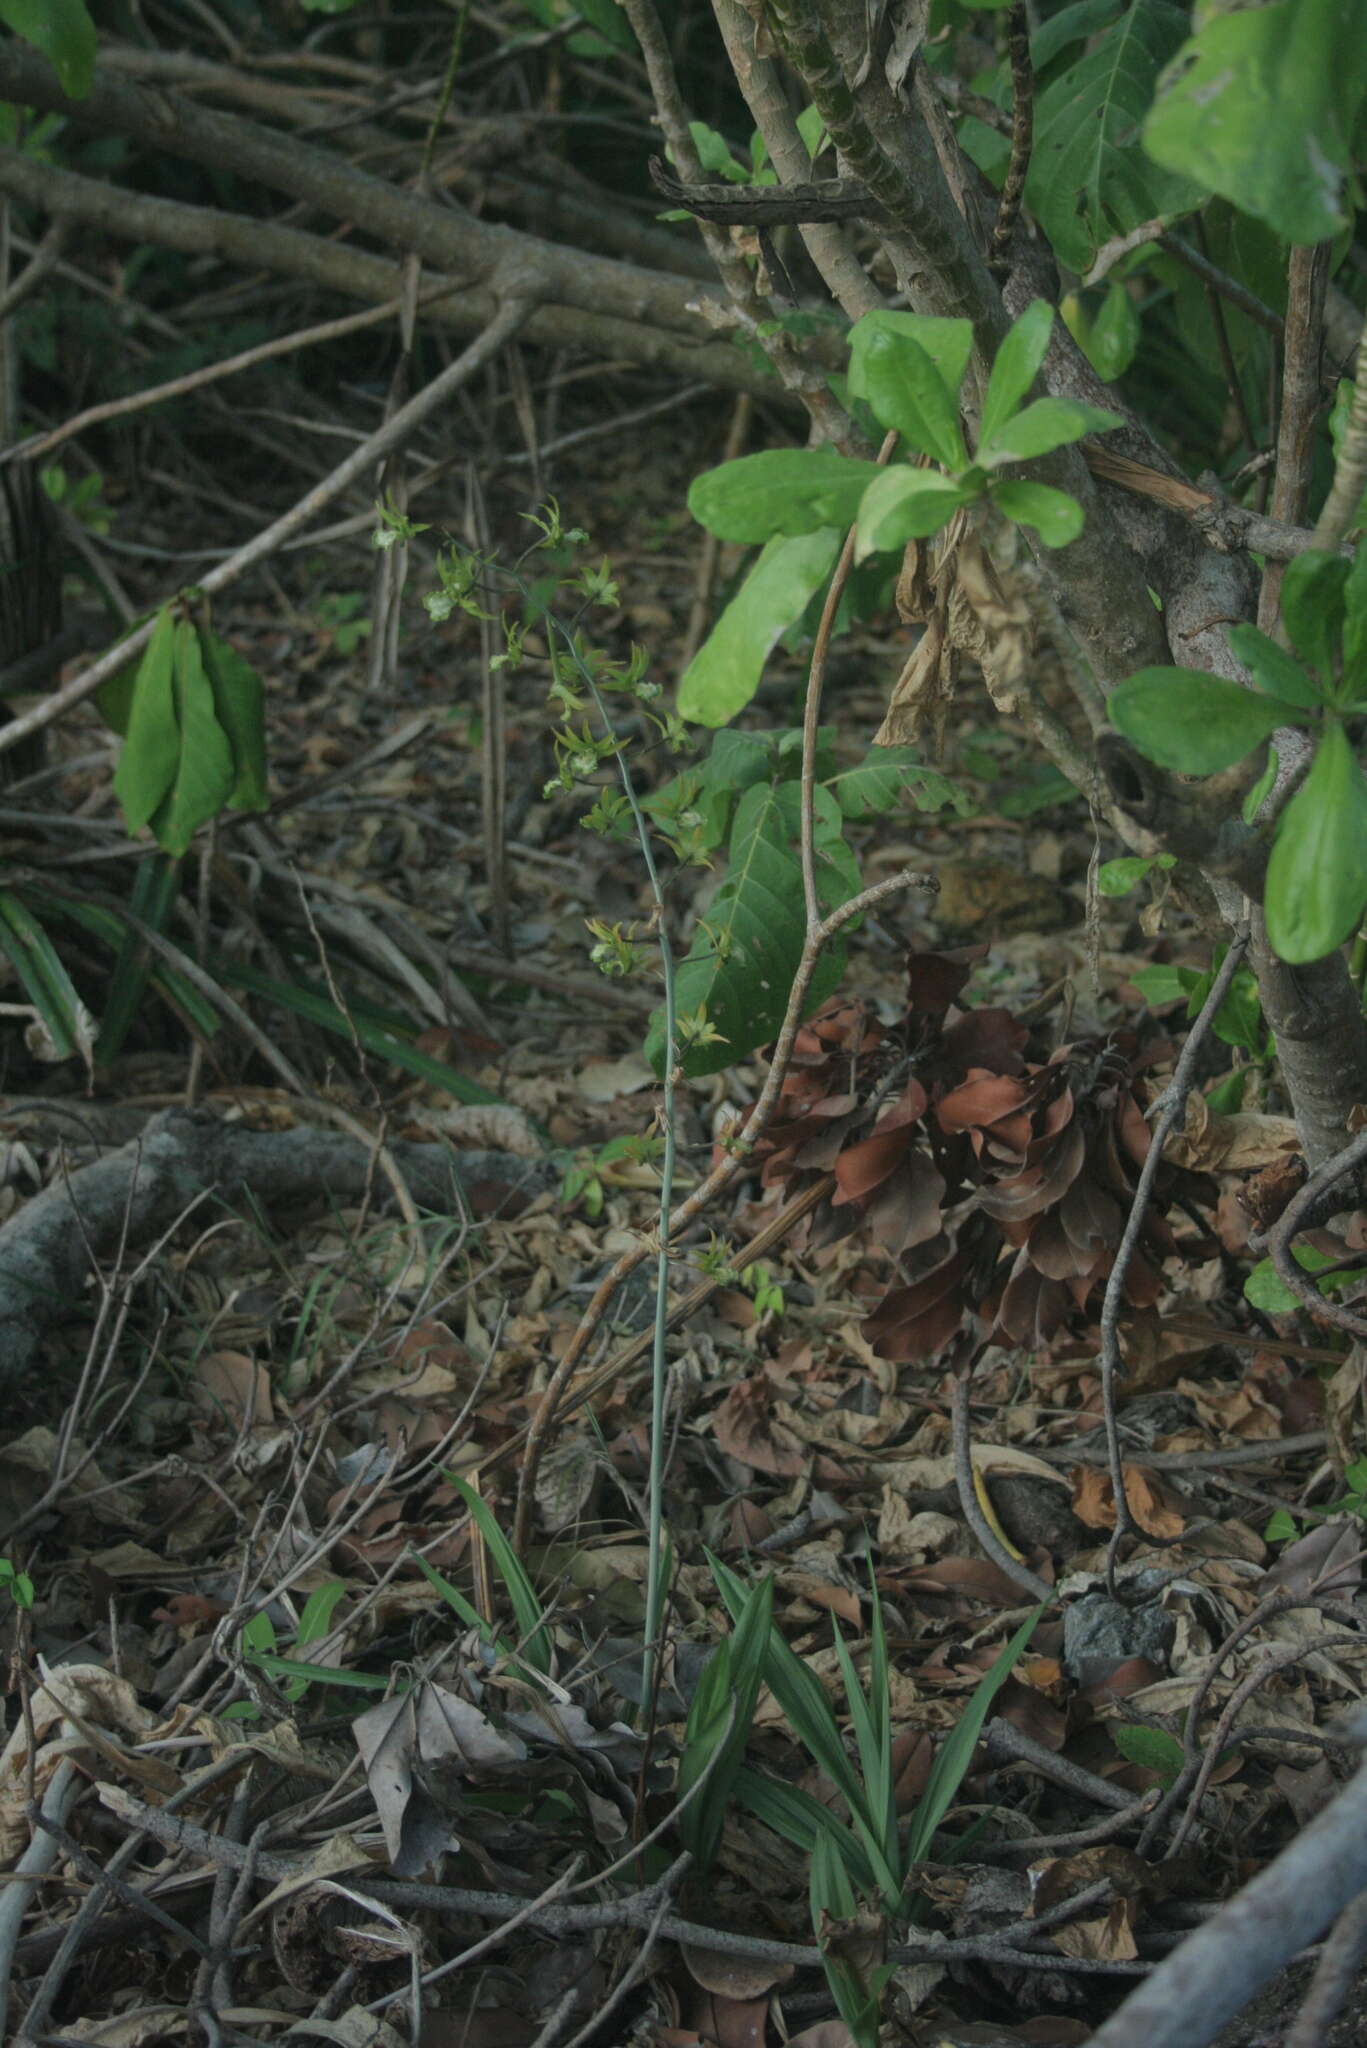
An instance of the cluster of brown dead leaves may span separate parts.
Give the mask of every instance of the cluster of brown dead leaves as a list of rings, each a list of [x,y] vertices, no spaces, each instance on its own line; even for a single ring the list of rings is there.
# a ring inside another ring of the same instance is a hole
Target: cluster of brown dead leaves
[[[1092,1300],[1110,1272],[1150,1139],[1139,1091],[1143,1075],[1171,1049],[1162,1039],[1142,1047],[1130,1031],[1080,1040],[1040,1055],[1026,1026],[1003,1007],[962,1008],[958,1001],[984,948],[911,955],[907,1005],[896,1025],[885,1028],[860,1003],[833,999],[801,1031],[766,1146],[765,1181],[793,1191],[820,1173],[833,1174],[836,1188],[810,1224],[813,1241],[826,1243],[857,1229],[891,1261],[896,1277],[863,1325],[878,1355],[899,1363],[938,1357],[964,1332],[1039,1351]],[[1189,1176],[1164,1168],[1146,1214],[1141,1242],[1126,1274],[1126,1297],[1132,1308],[1148,1307],[1159,1295],[1161,1261],[1178,1249],[1163,1208]]]

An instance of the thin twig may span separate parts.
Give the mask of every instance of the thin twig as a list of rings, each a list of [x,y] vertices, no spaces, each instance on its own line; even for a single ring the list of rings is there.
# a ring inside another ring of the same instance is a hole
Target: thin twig
[[[1297,1192],[1270,1230],[1250,1240],[1253,1250],[1266,1250],[1284,1284],[1316,1315],[1360,1338],[1367,1337],[1367,1321],[1323,1294],[1315,1284],[1313,1276],[1295,1262],[1290,1244],[1308,1214],[1322,1213],[1323,1200],[1340,1181],[1356,1177],[1367,1160],[1367,1128],[1363,1129],[1337,1154],[1320,1165]]]
[[[1115,1573],[1120,1545],[1134,1529],[1127,1502],[1116,1408],[1116,1383],[1121,1367],[1118,1327],[1127,1274],[1144,1226],[1148,1204],[1167,1138],[1185,1114],[1186,1098],[1204,1039],[1223,1002],[1250,940],[1246,929],[1236,933],[1198,1017],[1189,1030],[1149,1144],[1119,1247],[1108,1279],[1100,1319],[1100,1377],[1109,1466],[1114,1495],[1116,1523],[1107,1551],[1107,1589],[1116,1599]]]
[[[993,1530],[977,1498],[972,1460],[967,1378],[961,1373],[955,1377],[952,1392],[952,1435],[955,1476],[961,1508],[967,1522],[990,1560],[1035,1600],[1053,1601],[1056,1592],[1026,1564],[1012,1555]]]
[[[90,427],[133,414],[188,394],[265,362],[310,347],[337,340],[393,317],[402,301],[390,300],[377,307],[315,325],[272,340],[153,387],[87,408],[46,433],[36,435],[0,453],[0,467],[19,459],[46,455]],[[428,305],[461,289],[458,285],[447,283],[425,295],[420,304]]]
[[[1011,151],[992,236],[989,259],[994,267],[1005,266],[1018,217],[1030,161],[1033,136],[1034,75],[1030,52],[1029,23],[1025,0],[1015,0],[1007,16],[1006,37],[1012,80]]]
[[[1205,2048],[1254,1994],[1367,1887],[1367,1767],[1365,1763],[1327,1808],[1304,1828],[1284,1851],[1215,1916],[1187,1937],[1092,2037],[1092,2048]]]
[[[371,469],[391,449],[399,446],[521,328],[533,308],[530,298],[506,296],[493,320],[459,357],[285,513],[203,577],[198,586],[209,596],[227,587],[279,549],[326,506]],[[107,650],[105,654],[60,689],[0,729],[0,755],[19,744],[29,733],[42,729],[88,697],[144,650],[156,625],[155,616]]]

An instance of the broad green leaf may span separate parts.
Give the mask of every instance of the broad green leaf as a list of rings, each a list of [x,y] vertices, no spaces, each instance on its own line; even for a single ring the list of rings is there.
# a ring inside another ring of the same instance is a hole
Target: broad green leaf
[[[1169,254],[1160,254],[1149,263],[1150,274],[1168,285],[1173,295],[1178,333],[1197,366],[1213,366],[1220,358],[1222,329],[1246,392],[1257,392],[1265,388],[1276,345],[1263,327],[1229,299],[1213,300],[1209,288],[1188,266]],[[1209,260],[1246,287],[1275,314],[1285,315],[1288,248],[1267,223],[1216,197],[1202,209],[1200,247]],[[1151,353],[1147,351],[1140,370],[1147,369]]]
[[[762,784],[745,791],[737,806],[729,845],[727,874],[675,975],[677,1012],[692,1015],[702,1007],[719,1040],[686,1049],[682,1066],[691,1077],[721,1070],[773,1037],[781,1024],[805,941],[805,910],[800,863],[793,838],[797,786]],[[807,1002],[809,1012],[831,992],[843,971],[845,948],[838,941],[817,968]],[[849,894],[826,855],[817,865],[826,908]],[[656,1012],[646,1038],[646,1055],[658,1069],[664,1055],[663,1018]]]
[[[1271,1258],[1260,1260],[1244,1282],[1244,1295],[1251,1305],[1268,1314],[1284,1314],[1298,1312],[1304,1305],[1281,1279]],[[1336,1261],[1329,1255],[1302,1243],[1292,1246],[1293,1261],[1312,1277]],[[1332,1291],[1349,1283],[1356,1277],[1352,1274],[1340,1272],[1325,1282],[1321,1291]]]
[[[1121,416],[1108,410],[1065,398],[1047,398],[1036,401],[1015,415],[978,448],[976,461],[986,469],[1034,459],[1092,433],[1106,431],[1123,424]]]
[[[150,822],[172,784],[180,754],[180,734],[176,714],[173,678],[177,621],[170,605],[163,607],[134,677],[124,741],[113,785],[131,835]]]
[[[992,501],[1007,517],[1038,532],[1042,543],[1049,548],[1063,547],[1078,537],[1085,522],[1083,507],[1069,494],[1045,485],[1027,481],[1005,481],[993,485]]]
[[[700,166],[706,172],[720,176],[726,181],[741,184],[749,182],[749,173],[735,158],[729,146],[719,132],[702,121],[689,121],[689,129]]]
[[[1240,624],[1229,629],[1227,638],[1232,651],[1253,677],[1262,692],[1308,709],[1317,709],[1323,701],[1323,692],[1289,652],[1251,624]]]
[[[1158,1774],[1166,1784],[1172,1783],[1183,1768],[1185,1756],[1181,1743],[1168,1731],[1137,1725],[1113,1726],[1110,1730],[1112,1740],[1120,1754],[1129,1761]]]
[[[1034,147],[1026,187],[1026,201],[1061,261],[1081,276],[1090,269],[1100,244],[1159,215],[1176,216],[1200,202],[1201,188],[1189,179],[1158,168],[1141,150],[1138,127],[1148,110],[1158,72],[1178,48],[1188,28],[1188,11],[1169,0],[1134,0],[1041,95],[1035,115]]]
[[[1189,992],[1188,981],[1183,978],[1183,971],[1165,964],[1155,964],[1139,970],[1131,977],[1150,1007],[1156,1009],[1178,1000],[1185,1000]]]
[[[1113,382],[1128,370],[1136,354],[1140,338],[1140,316],[1134,299],[1119,280],[1113,278],[1108,281],[1106,297],[1090,329],[1084,348],[1090,362],[1104,382]]]
[[[1266,765],[1262,773],[1250,787],[1241,806],[1241,818],[1246,825],[1253,825],[1257,820],[1262,806],[1275,787],[1279,766],[1279,753],[1276,744],[1268,744]]]
[[[817,108],[809,104],[796,119],[796,127],[811,159],[815,161],[824,147],[827,139],[827,133],[824,122]]]
[[[73,99],[81,99],[90,91],[97,48],[96,29],[82,0],[0,0],[0,22],[42,52],[53,65],[64,93]]]
[[[1038,77],[1072,44],[1088,40],[1109,26],[1121,10],[1122,0],[1074,0],[1048,19],[1032,34],[1030,44],[1032,64]]]
[[[965,114],[957,121],[955,133],[960,146],[968,157],[996,189],[1001,190],[1009,166],[1011,151],[1009,138],[974,115]]]
[[[1266,876],[1265,907],[1268,938],[1278,956],[1294,965],[1320,959],[1353,934],[1367,903],[1367,782],[1341,725],[1334,721],[1325,731],[1305,781],[1281,814]]]
[[[898,432],[912,449],[930,456],[954,474],[969,465],[958,416],[958,400],[925,350],[913,336],[876,323],[862,335],[857,352],[852,351],[850,378],[851,392],[867,401],[882,426]]]
[[[1272,4],[1210,12],[1164,72],[1143,128],[1144,145],[1150,158],[1169,172],[1190,178],[1269,223],[1289,242],[1308,244],[1331,238],[1350,225],[1352,215],[1344,184],[1353,174],[1353,130],[1367,92],[1367,37],[1358,0],[1272,0]]]
[[[708,726],[723,726],[748,704],[757,690],[769,655],[782,634],[801,616],[811,598],[831,574],[843,542],[843,532],[829,528],[814,533],[770,541],[683,675],[678,688],[677,706],[680,717]]]
[[[828,445],[804,449],[778,449],[761,452],[718,466],[695,479],[688,492],[688,507],[697,521],[724,540],[752,544],[763,543],[778,535],[807,535],[829,527],[847,529],[853,522],[864,490],[881,471],[876,463],[846,457]]]
[[[979,445],[984,444],[1013,417],[1032,387],[1048,348],[1053,325],[1053,309],[1046,301],[1036,299],[1014,323],[1002,343],[993,362],[980,422]]]
[[[219,813],[232,793],[235,775],[230,743],[215,714],[212,688],[204,669],[197,629],[189,619],[181,619],[176,625],[171,683],[179,736],[179,753],[171,786],[151,821],[152,831],[163,849],[176,855],[185,852],[198,829]]]
[[[1151,871],[1155,862],[1149,857],[1121,857],[1102,864],[1097,872],[1097,887],[1100,894],[1111,897],[1119,897],[1131,892]]]
[[[329,1631],[335,1609],[345,1594],[347,1588],[343,1582],[333,1581],[315,1589],[309,1596],[301,1613],[295,1635],[296,1647],[302,1648],[325,1637]]]
[[[1239,761],[1281,726],[1301,722],[1300,706],[1251,692],[1229,679],[1185,669],[1156,667],[1142,670],[1116,688],[1106,706],[1112,724],[1144,754],[1161,767],[1193,775],[1210,775]]]
[[[1326,686],[1331,682],[1344,628],[1349,564],[1342,557],[1312,550],[1295,557],[1285,568],[1280,593],[1280,608],[1289,638],[1303,660],[1315,667]]]
[[[827,784],[845,818],[860,819],[888,813],[906,795],[920,811],[931,812],[950,806],[963,815],[972,803],[967,793],[935,770],[920,762],[916,749],[905,746],[873,746],[861,763],[834,776]]]
[[[856,560],[862,561],[874,553],[901,549],[910,538],[924,538],[942,529],[960,506],[974,495],[961,483],[935,469],[915,469],[901,463],[881,471],[862,496],[856,522]]]
[[[228,738],[234,765],[234,785],[227,802],[232,810],[265,810],[268,806],[265,746],[265,694],[261,678],[235,648],[208,629],[200,634],[201,653],[212,690],[217,720]]]
[[[865,396],[861,382],[863,357],[877,335],[909,339],[931,360],[946,391],[952,398],[957,397],[973,344],[972,326],[966,319],[944,318],[886,309],[875,309],[856,322],[849,334],[851,357],[850,387],[855,396]]]

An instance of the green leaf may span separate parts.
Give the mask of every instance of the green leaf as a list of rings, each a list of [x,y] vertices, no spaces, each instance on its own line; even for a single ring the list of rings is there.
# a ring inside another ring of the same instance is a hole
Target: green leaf
[[[1148,110],[1158,72],[1180,45],[1188,25],[1187,11],[1170,0],[1134,0],[1042,94],[1036,109],[1034,147],[1025,191],[1026,201],[1062,263],[1082,276],[1089,270],[1101,243],[1160,215],[1178,215],[1198,204],[1202,190],[1189,179],[1160,169],[1141,151],[1138,126]]]
[[[1079,536],[1085,522],[1083,508],[1070,494],[1035,482],[1009,480],[995,483],[991,493],[993,502],[1008,518],[1037,531],[1043,544],[1050,548],[1064,547]]]
[[[466,1627],[473,1628],[502,1655],[511,1655],[513,1646],[496,1631],[459,1589],[452,1584],[415,1549],[410,1549],[408,1554],[428,1582]]]
[[[1247,691],[1230,679],[1185,669],[1156,667],[1140,671],[1115,689],[1106,705],[1112,725],[1160,767],[1194,775],[1209,775],[1240,760],[1280,727],[1304,722],[1297,704]]]
[[[1032,34],[1030,45],[1032,64],[1038,77],[1056,61],[1063,51],[1075,43],[1087,41],[1111,25],[1121,8],[1121,0],[1074,0],[1048,19]]]
[[[986,469],[1034,459],[1095,432],[1107,431],[1123,424],[1121,416],[1108,410],[1065,398],[1047,398],[1036,401],[1015,415],[980,445],[975,460]]]
[[[843,532],[830,528],[810,534],[770,541],[681,678],[676,702],[680,717],[708,726],[723,726],[751,701],[760,683],[767,658],[783,633],[801,616],[812,596],[830,576],[843,542]]]
[[[870,325],[865,317],[852,332],[850,390],[867,401],[883,427],[897,431],[912,449],[931,456],[952,473],[969,466],[959,420],[957,396],[947,386],[934,361],[914,336],[877,321]]]
[[[1129,369],[1137,352],[1141,331],[1140,316],[1134,300],[1121,281],[1113,278],[1108,281],[1106,297],[1089,331],[1084,347],[1088,360],[1104,382],[1113,382]]]
[[[907,795],[919,810],[930,813],[950,806],[963,815],[972,803],[967,793],[937,771],[922,764],[915,749],[907,746],[873,746],[863,762],[832,777],[827,784],[845,817],[857,820],[888,813]]]
[[[854,1835],[827,1807],[797,1785],[768,1778],[747,1766],[738,1771],[734,1787],[736,1799],[764,1824],[810,1857],[815,1851],[817,1841],[828,1838],[843,1859],[855,1885],[866,1892],[875,1889],[872,1871]]]
[[[1156,964],[1137,971],[1131,978],[1149,1006],[1155,1010],[1177,1000],[1185,1000],[1189,993],[1189,980],[1183,978],[1188,971],[1180,970],[1164,964]]]
[[[149,823],[173,782],[180,753],[180,734],[176,718],[173,679],[177,620],[169,604],[162,609],[132,681],[125,736],[113,785],[131,835]]]
[[[1253,677],[1262,692],[1308,709],[1316,709],[1323,703],[1323,692],[1288,651],[1251,624],[1240,624],[1229,629],[1227,637],[1232,651]]]
[[[862,496],[856,523],[856,560],[861,561],[874,553],[902,548],[908,539],[928,537],[946,525],[957,509],[975,495],[962,484],[933,469],[915,469],[899,464],[881,471]]]
[[[231,745],[215,714],[213,692],[203,665],[197,628],[189,619],[181,619],[176,626],[172,673],[172,687],[180,749],[171,786],[151,821],[151,829],[164,850],[175,855],[185,852],[198,829],[219,813],[232,793],[235,779]]]
[[[7,889],[0,892],[0,949],[8,958],[45,1027],[57,1057],[67,1059],[89,1043],[80,998],[43,927],[17,895]]]
[[[720,177],[729,182],[744,184],[749,182],[749,173],[736,159],[722,135],[705,123],[695,120],[688,123],[700,166],[704,171]]]
[[[1353,130],[1367,92],[1367,44],[1360,12],[1352,0],[1272,0],[1272,4],[1210,12],[1163,74],[1144,127],[1144,144],[1150,158],[1170,172],[1191,178],[1267,222],[1290,243],[1310,244],[1336,236],[1353,218],[1344,183],[1353,176]]]
[[[1149,857],[1121,857],[1102,864],[1097,873],[1097,887],[1100,894],[1110,897],[1119,897],[1131,892],[1151,871],[1155,862]]]
[[[675,975],[677,1013],[694,1014],[702,1007],[719,1040],[687,1048],[683,1056],[684,1071],[691,1077],[721,1070],[773,1037],[781,1024],[805,941],[806,921],[800,863],[795,844],[799,793],[794,783],[752,786],[739,800],[731,833],[727,874]],[[808,996],[808,1012],[831,992],[843,971],[844,946],[838,942],[821,961]],[[647,1035],[646,1054],[658,1071],[664,1056],[663,1018],[657,1012]],[[819,861],[819,877],[838,903],[850,893],[825,853]]]
[[[505,1585],[521,1637],[519,1656],[533,1669],[547,1676],[553,1664],[551,1637],[545,1625],[541,1602],[520,1560],[487,1503],[462,1477],[443,1468],[443,1477],[455,1487],[485,1543],[494,1566]]]
[[[1008,423],[1030,391],[1047,351],[1053,326],[1054,310],[1046,301],[1037,299],[1023,312],[1005,336],[992,365],[979,428],[980,447]]]
[[[465,1103],[497,1103],[501,1097],[426,1053],[381,1022],[369,1007],[350,999],[346,1016],[330,998],[298,981],[286,981],[265,974],[233,958],[218,956],[211,961],[211,970],[221,983],[255,992],[351,1044],[359,1042],[363,1049],[416,1075]]]
[[[851,355],[850,387],[855,396],[865,396],[860,380],[865,352],[872,346],[875,336],[909,340],[929,358],[947,395],[956,400],[973,345],[972,323],[963,319],[936,317],[880,308],[862,316],[849,332]]]
[[[334,1581],[323,1585],[310,1594],[301,1613],[295,1635],[296,1647],[302,1648],[325,1637],[330,1630],[333,1613],[347,1590],[344,1582]]]
[[[228,738],[234,766],[234,784],[227,801],[228,809],[258,811],[268,809],[265,739],[265,692],[260,676],[235,648],[207,629],[200,634],[201,654],[211,684],[216,718]]]
[[[43,53],[53,65],[64,93],[73,100],[85,97],[90,90],[97,49],[96,29],[82,0],[0,0],[0,21]]]
[[[1269,1314],[1285,1314],[1299,1311],[1304,1305],[1281,1279],[1271,1258],[1265,1258],[1256,1265],[1244,1283],[1244,1296],[1256,1309]],[[1312,1276],[1337,1262],[1332,1256],[1318,1251],[1311,1246],[1298,1244],[1291,1247],[1294,1262]],[[1356,1276],[1348,1271],[1330,1276],[1320,1291],[1333,1292],[1352,1282]]]
[[[1341,725],[1335,721],[1325,730],[1307,778],[1282,812],[1267,870],[1265,904],[1268,939],[1278,955],[1292,965],[1321,959],[1354,933],[1367,901],[1367,783]]]
[[[1173,1783],[1185,1764],[1185,1755],[1181,1744],[1170,1732],[1139,1725],[1111,1725],[1110,1734],[1117,1750],[1129,1761],[1159,1775],[1165,1786]]]
[[[742,1764],[762,1677],[772,1620],[773,1578],[768,1575],[751,1588],[730,1643],[722,1642],[705,1669],[690,1709],[676,1787],[679,1801],[711,1766],[707,1786],[680,1817],[681,1838],[703,1874],[709,1869],[720,1843],[726,1812]]]
[[[924,1793],[910,1824],[906,1849],[908,1865],[924,1859],[968,1769],[991,1703],[1025,1648],[1045,1608],[1042,1602],[1018,1629],[976,1687],[959,1720],[937,1752]]]
[[[1344,628],[1349,564],[1341,557],[1311,550],[1296,557],[1285,567],[1280,594],[1280,607],[1289,638],[1301,657],[1315,668],[1326,685],[1331,682]]]
[[[94,1056],[104,1065],[118,1055],[135,1020],[152,970],[152,957],[146,941],[131,925],[125,925],[109,986]],[[131,915],[158,933],[165,933],[178,891],[178,863],[173,859],[158,852],[139,861],[128,905]]]
[[[1295,1539],[1299,1532],[1297,1523],[1291,1514],[1285,1509],[1278,1509],[1269,1518],[1263,1532],[1264,1540],[1268,1542],[1281,1542]]]
[[[845,457],[827,444],[813,448],[768,450],[721,465],[696,477],[688,492],[688,507],[699,523],[724,540],[753,544],[766,542],[777,535],[808,535],[825,528],[847,529],[853,523],[864,489],[882,472],[876,463]]]
[[[290,1657],[266,1652],[249,1651],[244,1653],[244,1660],[271,1677],[285,1680],[298,1679],[339,1688],[377,1693],[386,1693],[393,1683],[392,1676],[353,1672],[335,1667],[313,1664]]]

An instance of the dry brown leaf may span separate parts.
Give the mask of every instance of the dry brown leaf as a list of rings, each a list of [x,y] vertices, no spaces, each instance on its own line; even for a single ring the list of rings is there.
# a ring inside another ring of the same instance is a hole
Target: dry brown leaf
[[[792,1477],[807,1470],[808,1454],[788,1427],[774,1418],[772,1391],[762,1374],[736,1383],[711,1417],[711,1428],[721,1449],[740,1462],[776,1476]]]
[[[1122,1470],[1130,1514],[1137,1526],[1145,1533],[1160,1539],[1176,1538],[1186,1528],[1185,1519],[1164,1494],[1154,1475],[1135,1465],[1123,1463]],[[1073,1511],[1086,1527],[1097,1529],[1113,1529],[1116,1518],[1114,1493],[1109,1473],[1098,1467],[1075,1468],[1073,1479]]]
[[[1165,1156],[1180,1166],[1203,1172],[1260,1170],[1300,1153],[1300,1141],[1292,1118],[1243,1111],[1228,1115],[1215,1111],[1200,1091],[1192,1090],[1187,1097],[1184,1126],[1169,1139]]]

